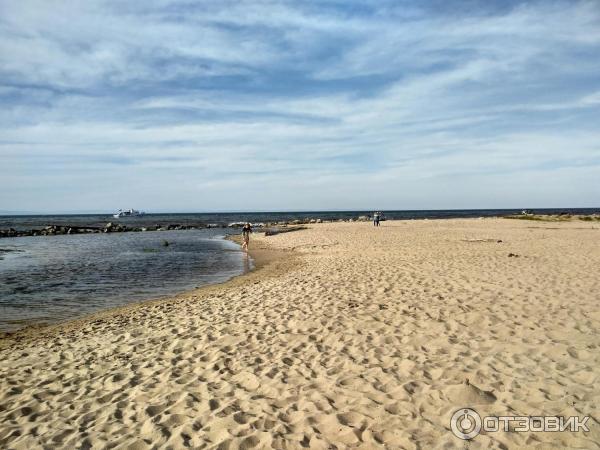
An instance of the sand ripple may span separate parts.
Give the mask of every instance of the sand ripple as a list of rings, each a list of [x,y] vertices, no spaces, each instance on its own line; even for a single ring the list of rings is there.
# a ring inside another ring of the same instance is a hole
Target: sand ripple
[[[15,449],[52,448],[107,448],[310,449],[358,448],[369,449],[464,448],[449,430],[449,416],[458,408],[471,406],[483,414],[592,415],[591,433],[484,433],[469,444],[469,448],[599,448],[600,364],[600,308],[599,304],[600,230],[564,223],[533,229],[515,220],[386,221],[378,230],[367,224],[318,224],[308,230],[259,239],[261,243],[289,255],[271,262],[259,271],[220,286],[203,289],[170,300],[145,304],[98,316],[67,326],[13,337],[0,342],[0,447]]]

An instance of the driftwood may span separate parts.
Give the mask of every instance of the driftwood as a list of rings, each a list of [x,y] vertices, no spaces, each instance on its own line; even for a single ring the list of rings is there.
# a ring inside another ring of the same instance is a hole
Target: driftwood
[[[480,239],[475,238],[471,239],[460,239],[464,242],[490,242],[501,243],[504,241],[497,239]]]

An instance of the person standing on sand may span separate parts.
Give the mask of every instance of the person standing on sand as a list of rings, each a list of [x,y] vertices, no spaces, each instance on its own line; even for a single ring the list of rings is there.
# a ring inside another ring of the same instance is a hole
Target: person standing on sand
[[[374,212],[373,217],[373,225],[375,226],[379,226],[379,221],[380,219],[379,212]]]
[[[242,247],[246,252],[248,251],[250,235],[252,232],[251,224],[250,223],[246,223],[242,229],[243,242]]]

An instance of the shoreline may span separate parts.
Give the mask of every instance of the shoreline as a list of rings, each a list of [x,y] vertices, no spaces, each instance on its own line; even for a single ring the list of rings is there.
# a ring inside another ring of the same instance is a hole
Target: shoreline
[[[182,291],[166,296],[138,301],[101,310],[78,317],[54,323],[40,324],[29,324],[14,331],[0,331],[0,350],[10,345],[10,342],[31,342],[39,339],[51,337],[52,334],[71,331],[75,328],[84,326],[94,321],[115,318],[134,312],[138,308],[150,307],[156,304],[163,304],[175,303],[187,300],[191,297],[197,297],[211,294],[214,289],[225,289],[232,288],[247,280],[253,280],[259,271],[261,275],[268,276],[277,272],[280,268],[279,259],[289,258],[291,263],[295,257],[286,252],[268,247],[266,243],[253,240],[253,244],[248,252],[248,257],[252,258],[253,269],[235,276],[223,282],[208,284],[194,289]],[[228,240],[240,245],[241,240],[239,235],[226,235],[223,240]],[[274,265],[271,270],[267,270],[269,265]]]
[[[140,232],[210,229],[214,228],[233,229],[241,228],[246,219],[240,221],[212,223],[205,221],[197,221],[185,223],[175,223],[171,222],[152,225],[147,222],[142,223],[130,222],[121,223],[107,217],[108,222],[100,224],[96,222],[85,224],[64,223],[60,224],[39,224],[34,228],[0,228],[0,238],[81,234]],[[565,220],[600,221],[600,208],[542,208],[530,210],[504,209],[444,210],[390,211],[384,214],[390,214],[389,220],[417,220],[462,219],[483,217],[488,218],[503,218],[548,221]],[[228,213],[233,215],[239,214],[238,220],[245,215],[258,215],[261,219],[251,220],[254,227],[266,230],[279,227],[324,223],[349,222],[367,222],[371,220],[371,213],[364,211],[350,211],[338,212],[317,212],[269,213],[273,216],[264,218],[264,213]],[[289,217],[285,220],[275,219],[282,214]],[[214,215],[206,213],[190,214],[190,216]],[[342,213],[346,217],[333,217]],[[30,217],[32,216],[12,216],[5,217]],[[62,217],[59,215],[47,217]],[[407,216],[398,217],[399,214]]]
[[[182,291],[160,297],[147,299],[99,310],[82,316],[53,323],[37,324],[29,324],[14,331],[0,331],[0,350],[6,342],[11,340],[36,339],[36,334],[42,334],[46,336],[50,333],[83,325],[88,322],[127,313],[138,307],[150,306],[157,303],[180,301],[192,296],[197,296],[209,293],[210,288],[224,288],[237,286],[236,280],[249,278],[253,273],[261,271],[270,264],[282,258],[298,258],[298,254],[291,255],[291,252],[278,249],[270,248],[264,240],[260,241],[253,239],[253,244],[247,255],[252,258],[253,268],[247,272],[234,276],[226,281],[208,284],[194,289]],[[418,222],[464,220],[506,220],[527,223],[529,229],[557,230],[561,228],[541,226],[547,224],[580,224],[589,226],[568,229],[596,229],[595,225],[599,225],[600,215],[597,220],[589,221],[576,217],[561,218],[560,216],[544,215],[529,216],[528,215],[507,217],[501,216],[495,217],[421,219],[393,220],[388,222]],[[241,234],[229,234],[222,237],[241,246]],[[282,228],[282,234],[292,231],[300,231],[308,228],[301,228],[306,225],[316,225],[315,223],[302,222],[300,228]],[[321,223],[334,224],[370,223],[364,220],[358,221],[326,222]],[[263,237],[272,236],[280,233],[266,235],[264,230],[254,232],[255,236],[259,234]],[[297,227],[300,225],[289,223],[293,227]],[[540,226],[535,227],[536,221]],[[256,244],[260,245],[257,249]]]

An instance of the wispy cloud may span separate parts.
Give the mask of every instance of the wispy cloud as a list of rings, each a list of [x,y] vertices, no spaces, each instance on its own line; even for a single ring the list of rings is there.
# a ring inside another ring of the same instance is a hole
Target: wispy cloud
[[[368,208],[424,208],[542,206],[597,206],[600,190],[597,173],[600,168],[600,7],[596,1],[469,2],[470,8],[450,7],[448,2],[324,1],[185,2],[163,0],[133,4],[113,1],[0,3],[0,209],[10,210],[107,209],[131,205],[156,210]]]

